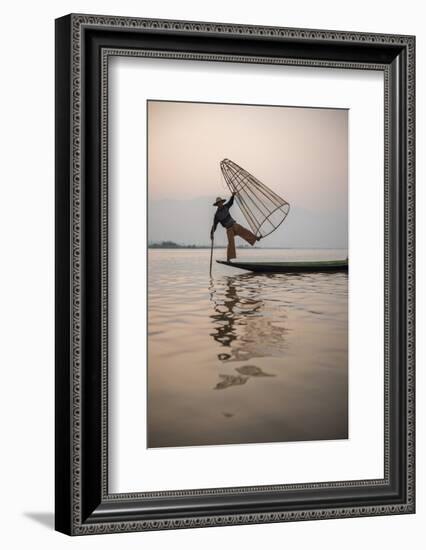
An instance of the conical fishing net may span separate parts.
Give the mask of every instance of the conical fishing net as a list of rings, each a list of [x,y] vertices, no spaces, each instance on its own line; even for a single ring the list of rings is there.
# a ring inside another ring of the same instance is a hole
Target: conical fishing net
[[[282,198],[251,174],[241,167],[229,159],[224,159],[220,164],[221,170],[225,180],[231,192],[236,194],[235,199],[251,230],[255,235],[265,237],[274,231],[285,219],[289,211],[290,207],[289,203]]]

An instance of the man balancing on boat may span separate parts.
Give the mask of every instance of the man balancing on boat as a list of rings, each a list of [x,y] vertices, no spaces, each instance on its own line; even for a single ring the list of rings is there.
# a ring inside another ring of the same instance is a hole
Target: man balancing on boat
[[[213,241],[215,231],[219,223],[226,229],[228,241],[227,252],[227,261],[229,261],[236,258],[235,236],[239,236],[248,242],[252,246],[262,238],[261,236],[257,236],[247,229],[236,222],[232,217],[229,211],[234,202],[235,191],[227,203],[225,199],[218,197],[213,205],[217,207],[210,235],[211,240]]]
[[[210,258],[210,276],[212,272],[213,244],[213,238],[218,222],[226,229],[228,238],[227,261],[216,260],[221,264],[229,265],[231,259],[236,259],[235,242],[235,236],[240,236],[252,245],[270,235],[285,221],[290,209],[290,204],[249,172],[229,159],[223,159],[220,163],[222,175],[232,195],[231,199],[227,202],[219,196],[214,204],[217,208],[211,232],[212,244]],[[274,261],[270,262],[260,261],[232,262],[233,267],[259,273],[323,272],[348,271],[348,262],[347,257],[345,260],[309,261]],[[229,212],[234,202],[234,197],[251,231],[236,223]]]

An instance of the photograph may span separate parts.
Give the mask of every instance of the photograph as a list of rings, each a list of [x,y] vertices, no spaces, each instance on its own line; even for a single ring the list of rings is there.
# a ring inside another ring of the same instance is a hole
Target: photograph
[[[348,398],[348,282],[350,257],[348,239],[348,131],[349,109],[291,105],[262,105],[153,100],[147,100],[147,347],[147,448],[157,448],[237,444],[288,443],[299,441],[338,440],[349,439]]]

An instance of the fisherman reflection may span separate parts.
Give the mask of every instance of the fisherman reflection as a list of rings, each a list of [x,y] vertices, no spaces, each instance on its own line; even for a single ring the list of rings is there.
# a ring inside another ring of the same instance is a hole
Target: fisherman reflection
[[[223,365],[235,362],[243,362],[256,358],[275,356],[281,356],[285,346],[285,337],[286,329],[273,323],[265,313],[266,306],[264,301],[261,297],[262,285],[261,279],[255,275],[247,274],[231,277],[227,277],[211,283],[210,294],[214,312],[210,317],[213,321],[214,331],[210,335],[225,349],[218,354],[218,358]],[[219,374],[220,380],[214,389],[225,389],[232,386],[242,386],[251,378],[273,376],[255,365],[243,365],[236,368],[234,374]]]
[[[238,329],[246,323],[248,317],[261,313],[263,302],[259,296],[259,289],[253,284],[246,284],[253,276],[250,274],[224,278],[222,282],[216,284],[212,281],[210,288],[210,295],[215,313],[209,316],[213,320],[214,332],[210,334],[216,341],[224,347],[230,349],[217,355],[220,360],[228,360],[232,357],[236,360],[243,360],[235,354],[239,350],[239,346],[233,346],[233,342],[239,339],[238,333]]]

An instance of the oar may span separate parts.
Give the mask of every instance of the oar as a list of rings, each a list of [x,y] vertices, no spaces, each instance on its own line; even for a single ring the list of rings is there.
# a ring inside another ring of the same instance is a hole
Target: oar
[[[212,237],[211,242],[211,246],[210,263],[210,278],[212,274],[212,265],[213,253],[214,237]]]

